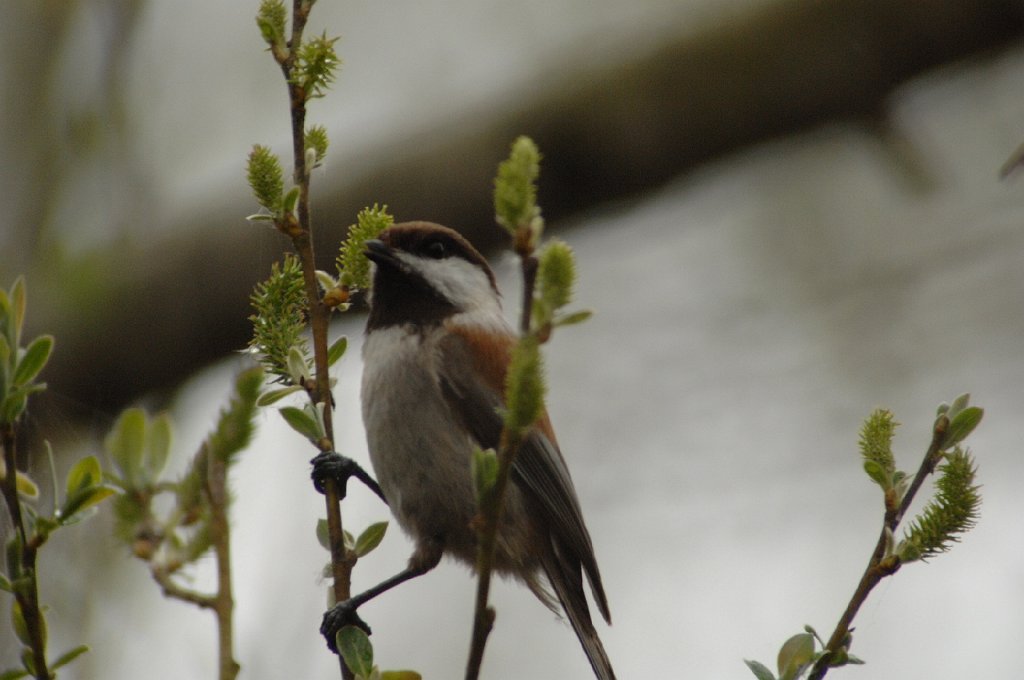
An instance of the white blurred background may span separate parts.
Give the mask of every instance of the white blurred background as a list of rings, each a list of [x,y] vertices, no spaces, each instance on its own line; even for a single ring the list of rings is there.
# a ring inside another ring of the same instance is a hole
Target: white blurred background
[[[315,218],[333,245],[361,205],[385,201],[399,219],[443,220],[484,244],[497,238],[486,218],[494,166],[516,134],[535,135],[545,155],[540,192],[552,232],[575,247],[580,275],[578,305],[597,312],[591,322],[559,332],[547,350],[550,408],[592,532],[615,622],[600,632],[620,678],[749,678],[744,657],[773,665],[778,645],[808,622],[826,637],[845,607],[878,536],[882,495],[863,473],[856,445],[861,420],[877,405],[896,412],[898,463],[914,471],[924,453],[936,404],[968,390],[987,417],[968,442],[977,459],[984,501],[979,525],[950,554],[907,566],[875,591],[857,618],[852,651],[869,665],[835,670],[830,676],[881,679],[1015,677],[1024,618],[1024,548],[1020,409],[1024,392],[1024,176],[999,181],[999,168],[1024,138],[1024,45],[1016,2],[917,3],[685,2],[357,2],[317,4],[311,29],[337,35],[345,64],[331,93],[311,107],[311,121],[327,124],[333,142],[326,168],[313,179],[321,201]],[[201,440],[225,399],[244,344],[246,290],[285,246],[276,234],[243,222],[255,208],[244,183],[244,159],[253,142],[288,149],[284,87],[253,22],[256,2],[15,2],[0,9],[4,56],[0,183],[9,210],[0,236],[2,285],[26,271],[35,331],[54,330],[61,359],[45,377],[60,399],[48,407],[63,438],[91,451],[127,401],[172,409],[179,468]],[[326,558],[312,531],[324,505],[307,480],[310,451],[269,410],[234,475],[236,642],[243,679],[337,677],[337,666],[316,631],[326,599],[319,573]],[[216,673],[213,616],[164,598],[109,532],[109,516],[57,535],[40,557],[53,654],[84,641],[93,649],[61,674],[73,678],[207,678]],[[468,645],[474,583],[466,570],[445,561],[438,570],[364,607],[382,667],[418,669],[428,680],[461,677]],[[488,678],[587,678],[590,670],[572,632],[520,588],[501,583],[494,596],[498,617],[484,666]],[[339,372],[340,450],[366,463],[358,406],[360,317],[335,328],[353,341]],[[354,573],[357,590],[403,567],[411,547],[395,528]],[[343,515],[354,530],[388,515],[373,496],[355,486]],[[514,261],[492,250],[510,308],[517,299]],[[9,630],[0,626],[0,668],[14,664],[18,649]]]

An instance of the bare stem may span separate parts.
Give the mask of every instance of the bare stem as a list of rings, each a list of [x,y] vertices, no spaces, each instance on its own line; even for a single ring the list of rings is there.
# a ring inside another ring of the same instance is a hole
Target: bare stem
[[[854,593],[825,647],[822,654],[812,668],[807,680],[822,680],[830,668],[830,662],[841,648],[846,645],[854,618],[872,590],[882,579],[895,573],[901,566],[899,559],[894,556],[885,557],[885,548],[890,535],[896,529],[927,476],[933,473],[942,457],[942,447],[949,421],[946,416],[940,416],[935,423],[932,440],[921,464],[899,505],[886,510],[882,531],[868,564]]]
[[[183,587],[174,581],[170,571],[158,563],[151,563],[150,572],[152,577],[157,583],[166,597],[190,603],[202,609],[213,609],[215,605],[215,597]]]
[[[234,680],[238,674],[240,667],[234,657],[233,646],[233,612],[234,606],[231,575],[230,526],[227,515],[229,501],[227,487],[227,461],[220,456],[208,454],[207,493],[209,497],[211,512],[209,531],[215,553],[217,573],[217,590],[213,600],[213,608],[218,622],[219,680]]]

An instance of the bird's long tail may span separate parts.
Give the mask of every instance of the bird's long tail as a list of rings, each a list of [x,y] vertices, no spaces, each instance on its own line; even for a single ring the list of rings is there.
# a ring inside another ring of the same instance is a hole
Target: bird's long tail
[[[557,549],[543,561],[543,567],[548,579],[584,650],[598,680],[616,680],[615,673],[592,621],[588,604],[584,593],[582,569],[578,560],[568,560],[559,557]],[[600,602],[599,606],[605,619],[610,623],[606,602]]]

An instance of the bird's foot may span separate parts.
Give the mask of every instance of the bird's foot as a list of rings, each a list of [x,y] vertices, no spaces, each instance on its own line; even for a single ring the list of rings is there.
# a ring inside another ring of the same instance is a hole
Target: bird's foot
[[[347,494],[347,484],[350,478],[354,477],[362,482],[383,500],[387,502],[377,482],[355,461],[334,451],[323,451],[310,461],[313,466],[311,476],[315,488],[319,493],[324,493],[327,479],[331,479],[335,481],[340,499],[344,499]]]
[[[336,638],[338,632],[343,628],[351,625],[361,628],[367,635],[371,635],[371,628],[357,615],[357,605],[351,600],[346,600],[335,605],[324,614],[320,628],[320,632],[326,640],[328,648],[334,653],[338,653]]]

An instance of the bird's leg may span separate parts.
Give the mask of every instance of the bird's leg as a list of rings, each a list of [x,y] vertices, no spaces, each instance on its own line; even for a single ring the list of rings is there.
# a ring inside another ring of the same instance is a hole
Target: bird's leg
[[[387,504],[387,500],[377,482],[355,461],[334,451],[323,451],[310,461],[313,466],[311,475],[316,491],[323,493],[326,479],[332,479],[336,482],[340,499],[344,499],[347,492],[347,483],[350,478],[354,477],[363,483]]]
[[[406,568],[400,572],[363,592],[335,605],[324,614],[320,629],[321,634],[325,637],[329,649],[337,654],[336,639],[337,632],[347,625],[354,625],[363,629],[367,634],[371,633],[369,626],[357,615],[357,608],[383,593],[407,581],[431,571],[440,561],[443,551],[443,541],[439,539],[431,539],[419,543]]]

